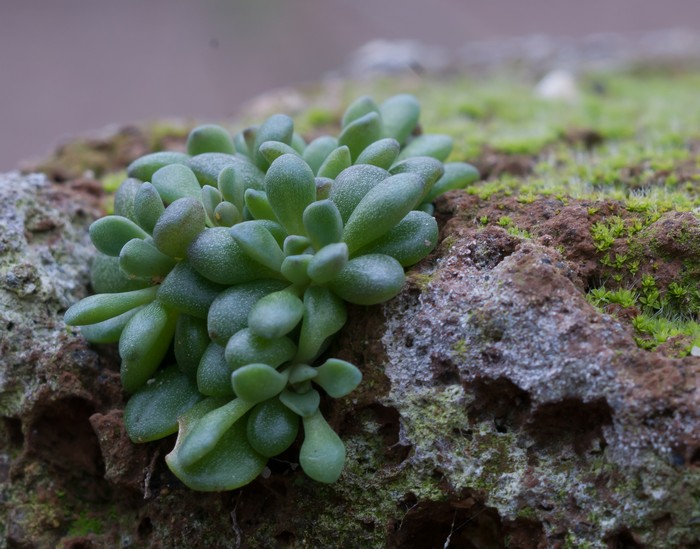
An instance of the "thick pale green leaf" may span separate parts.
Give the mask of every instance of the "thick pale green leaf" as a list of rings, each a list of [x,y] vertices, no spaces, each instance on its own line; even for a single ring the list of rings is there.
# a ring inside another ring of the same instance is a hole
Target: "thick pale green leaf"
[[[122,314],[98,323],[81,326],[80,332],[87,340],[93,343],[114,343],[118,342],[124,328],[128,322],[143,306],[139,306]]]
[[[287,154],[279,157],[270,165],[265,178],[265,188],[268,200],[278,220],[289,234],[305,234],[302,218],[304,209],[316,199],[316,187],[313,173],[307,164],[298,156]]]
[[[246,207],[249,211],[254,219],[259,220],[268,220],[277,221],[277,217],[268,199],[267,194],[263,191],[248,189],[245,193],[245,203]]]
[[[188,258],[195,270],[208,279],[221,284],[232,285],[259,279],[280,278],[279,274],[271,270],[249,257],[231,235],[229,228],[215,227],[204,230],[193,241],[188,250]]]
[[[235,150],[234,144],[230,133],[224,128],[217,125],[209,124],[199,126],[193,129],[189,134],[187,140],[187,152],[191,155],[195,155],[214,152],[230,154],[234,154]]]
[[[304,436],[304,441],[301,447],[299,459],[301,467],[310,478],[323,483],[335,483],[339,478],[345,463],[345,448],[342,441],[325,420],[318,410],[315,414],[303,418]]]
[[[132,393],[141,388],[156,371],[161,363],[170,345],[175,329],[177,314],[167,308],[156,300],[138,312],[127,324],[122,333],[119,344],[119,353],[122,360],[121,367],[121,375],[122,385],[125,391]]]
[[[450,136],[438,134],[423,134],[410,141],[406,147],[400,153],[398,159],[403,160],[411,157],[424,156],[433,157],[440,161],[444,161],[449,155],[452,150],[453,145],[453,141]]]
[[[270,165],[260,150],[261,145],[267,141],[276,141],[287,145],[291,145],[294,130],[293,121],[288,116],[281,114],[275,114],[270,117],[258,128],[255,139],[254,152],[253,157],[257,166],[262,170],[266,170]]]
[[[300,156],[303,154],[306,148],[307,144],[304,138],[298,133],[294,132],[292,138],[290,145]]]
[[[328,198],[333,184],[333,180],[329,178],[325,177],[315,177],[316,193],[316,200],[323,200]]]
[[[348,146],[350,153],[353,162],[365,148],[382,137],[382,123],[380,115],[376,112],[371,112],[356,119],[344,127],[338,138],[338,144]]]
[[[379,107],[373,99],[369,96],[361,96],[348,106],[343,115],[341,123],[341,127],[344,128],[356,120],[370,113],[379,113]]]
[[[145,231],[134,222],[125,217],[115,215],[111,215],[99,219],[92,223],[89,228],[89,235],[92,242],[99,251],[110,256],[118,256],[125,243],[134,238],[138,238],[142,239],[150,236]]]
[[[158,192],[163,200],[164,204],[170,204],[181,198],[190,197],[199,200],[201,193],[201,187],[197,178],[192,170],[186,166],[178,164],[173,164],[162,168],[155,172],[152,177],[151,182]]]
[[[268,339],[275,339],[286,335],[294,329],[301,320],[304,309],[302,301],[295,295],[288,291],[278,291],[267,295],[259,299],[252,308],[248,317],[248,325],[251,332],[256,335]]]
[[[241,221],[242,215],[240,211],[233,203],[227,201],[223,201],[217,205],[214,211],[214,221],[217,226],[227,227],[231,227]]]
[[[280,394],[279,399],[286,407],[302,418],[309,417],[315,414],[318,410],[320,402],[320,394],[314,389],[310,389],[303,393],[299,393],[289,390],[285,390]]]
[[[224,289],[222,285],[215,283],[199,274],[187,261],[182,261],[175,266],[165,279],[158,289],[158,299],[165,304],[180,312],[199,318],[206,318],[209,307],[214,300]]]
[[[178,316],[174,338],[174,352],[177,364],[180,368],[191,380],[196,381],[197,371],[200,362],[203,355],[210,343],[206,320],[194,317],[184,314]]]
[[[459,162],[449,163],[444,165],[444,174],[432,187],[429,193],[423,201],[431,202],[438,196],[451,190],[462,189],[468,185],[479,179],[480,175],[477,169],[470,164]]]
[[[434,248],[437,243],[439,233],[437,223],[434,217],[424,212],[415,210],[410,212],[396,225],[382,236],[356,252],[358,256],[369,254],[387,254],[400,262],[402,266],[407,267],[416,263],[429,254]]]
[[[98,323],[120,315],[136,307],[149,303],[154,300],[158,288],[154,286],[128,292],[103,294],[88,296],[69,308],[64,315],[64,321],[69,325],[79,326]]]
[[[249,364],[237,369],[230,374],[231,384],[236,395],[241,399],[251,402],[258,403],[267,400],[276,396],[283,390],[287,383],[288,378],[288,374],[284,372],[279,372],[274,368],[266,364],[258,363]]]
[[[390,299],[399,293],[405,281],[405,276],[402,265],[395,259],[387,255],[379,254],[370,254],[357,257],[350,260],[345,268],[336,278],[329,283],[331,290],[344,300],[358,305],[372,305],[381,303]]]
[[[273,398],[256,405],[251,411],[247,421],[247,438],[254,450],[266,457],[273,457],[283,452],[293,443],[297,436],[299,428],[299,417],[280,402],[278,398]]]
[[[302,157],[296,150],[287,144],[276,141],[267,141],[262,143],[259,149],[260,155],[269,163],[273,162],[275,159],[284,154],[291,154]]]
[[[275,368],[292,359],[296,353],[296,346],[290,338],[286,337],[274,339],[267,339],[254,335],[247,327],[233,335],[229,340],[226,346],[225,356],[230,368],[234,370],[243,366],[254,363],[263,363]]]
[[[245,205],[244,198],[246,189],[244,179],[238,176],[237,170],[232,166],[226,166],[220,171],[218,178],[218,188],[222,196],[222,199],[232,203],[241,211]]]
[[[291,368],[289,380],[289,385],[294,385],[304,383],[311,380],[317,376],[318,374],[317,368],[314,368],[306,364],[296,363]]]
[[[416,206],[423,193],[423,185],[421,180],[417,175],[407,173],[392,176],[382,181],[367,192],[348,219],[343,230],[343,241],[347,243],[350,254],[386,233],[400,221]]]
[[[284,240],[283,249],[285,256],[290,256],[305,253],[311,246],[311,242],[309,238],[299,235],[290,235]]]
[[[203,398],[197,391],[197,387],[174,365],[156,374],[152,383],[146,384],[130,397],[124,411],[124,424],[128,434],[133,442],[140,443],[157,440],[176,432],[178,427],[178,418]]]
[[[307,163],[315,174],[318,173],[319,169],[328,156],[332,152],[339,146],[336,138],[329,136],[321,136],[310,142],[304,151],[302,157]]]
[[[262,189],[264,178],[264,173],[246,157],[241,155],[232,155],[221,153],[205,153],[190,158],[186,165],[194,172],[201,186],[206,185],[217,186],[219,176],[222,170],[227,167],[231,167],[236,172],[236,177],[241,180],[245,189],[253,188],[256,189]]]
[[[208,333],[212,341],[225,346],[232,335],[248,326],[248,315],[257,301],[269,293],[281,290],[287,286],[285,282],[278,280],[261,279],[233,286],[220,293],[210,306],[207,319]]]
[[[250,126],[237,134],[234,138],[234,143],[236,152],[252,160],[254,149],[255,139],[257,132],[258,126]]]
[[[198,234],[205,230],[205,214],[203,206],[199,200],[191,197],[185,197],[177,200],[168,206],[156,224],[153,231],[153,239],[156,246],[161,252],[178,259],[184,258],[188,247]]]
[[[158,220],[165,210],[165,207],[162,199],[156,188],[150,182],[146,182],[141,185],[136,194],[134,205],[134,219],[147,233],[152,233],[155,226]]]
[[[135,215],[135,206],[138,202],[136,196],[142,184],[139,179],[132,178],[128,178],[121,183],[114,196],[114,201],[113,214],[125,217],[137,222],[138,221]]]
[[[396,139],[400,144],[404,144],[408,138],[418,125],[418,121],[420,114],[420,106],[417,100],[414,96],[407,94],[401,94],[392,97],[383,102],[380,106],[380,112],[382,117],[383,133],[383,137],[390,137]]]
[[[301,331],[299,338],[299,348],[295,361],[300,362],[312,362],[322,350],[327,339],[343,327],[347,319],[347,314],[344,302],[327,288],[320,286],[310,286],[306,291],[303,298],[304,312]]]
[[[324,389],[328,395],[334,398],[339,398],[345,396],[354,390],[358,386],[362,379],[362,374],[358,368],[351,363],[338,359],[328,359],[324,364],[317,368],[317,376],[312,380]]]
[[[176,262],[173,258],[160,252],[149,240],[144,240],[136,238],[126,243],[121,250],[119,268],[130,277],[146,279],[155,282],[162,280],[172,269],[175,266]]]
[[[329,199],[336,204],[344,224],[348,220],[355,208],[368,192],[382,181],[390,176],[389,172],[379,167],[368,165],[355,165],[344,170],[338,175],[333,184],[329,195]]]
[[[281,271],[282,275],[289,281],[298,286],[302,286],[308,284],[311,280],[308,274],[308,266],[313,257],[313,254],[300,254],[296,255],[290,255],[282,262]]]
[[[198,366],[196,378],[197,380],[197,387],[200,393],[207,396],[222,397],[233,397],[234,393],[230,379],[231,371],[225,359],[224,352],[224,347],[214,343],[210,343],[203,355]]]
[[[196,428],[199,409],[180,419],[180,433],[176,447],[166,458],[167,464],[174,474],[186,485],[193,490],[210,491],[232,490],[247,484],[256,478],[264,469],[267,459],[253,450],[247,440],[245,420],[236,422],[217,439],[215,445],[209,449],[205,455],[194,463],[184,465],[180,457],[181,440],[186,438],[192,429]]]
[[[95,256],[91,265],[90,278],[92,289],[96,294],[107,293],[116,293],[132,291],[145,288],[151,285],[150,281],[135,279],[130,279],[123,273],[119,267],[119,257],[108,256],[98,252]]]
[[[212,226],[216,224],[215,210],[222,200],[222,195],[218,188],[208,185],[204,185],[201,190],[201,201],[208,219],[208,225]]]
[[[145,155],[139,158],[130,164],[127,169],[127,174],[131,177],[137,178],[143,181],[150,181],[155,172],[165,166],[175,164],[182,164],[186,165],[190,159],[189,155],[183,153],[171,151],[165,151],[161,152],[157,152]]]
[[[308,264],[307,273],[312,280],[317,284],[325,284],[331,280],[344,268],[348,261],[349,256],[348,247],[343,241],[337,243],[329,244],[322,248],[316,253]]]
[[[422,156],[407,159],[400,162],[391,168],[390,173],[393,175],[404,173],[411,173],[420,177],[423,185],[423,196],[419,202],[423,202],[433,186],[444,173],[444,168],[442,162],[430,157]]]
[[[352,165],[352,160],[349,147],[342,145],[330,152],[316,172],[319,178],[323,178],[334,179],[344,170]]]
[[[307,233],[315,249],[319,250],[328,244],[339,242],[342,236],[343,222],[339,211],[335,203],[327,199],[317,201],[312,203],[304,210],[303,217],[303,222]]]
[[[231,234],[236,241],[246,254],[253,259],[272,270],[279,271],[285,256],[282,250],[274,237],[262,222],[255,221],[249,221],[237,224],[230,229]]]
[[[355,164],[370,164],[384,169],[388,169],[392,166],[399,154],[400,148],[400,144],[394,138],[384,138],[369,145],[365,149],[355,160]]]

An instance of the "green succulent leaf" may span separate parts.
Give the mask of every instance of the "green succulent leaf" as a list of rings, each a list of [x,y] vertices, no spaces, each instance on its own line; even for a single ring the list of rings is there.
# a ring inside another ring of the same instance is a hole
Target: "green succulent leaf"
[[[177,259],[184,259],[188,247],[198,234],[205,230],[205,214],[204,209],[200,201],[191,197],[184,197],[175,201],[167,207],[155,226],[153,232],[153,239],[156,246],[163,253]]]
[[[173,164],[162,168],[155,172],[152,177],[151,182],[158,192],[165,204],[170,204],[181,198],[190,197],[198,200],[201,195],[201,187],[197,178],[192,170],[186,166],[178,164]]]
[[[150,181],[155,172],[165,166],[175,164],[181,164],[186,165],[190,159],[189,155],[180,152],[168,151],[150,153],[143,156],[133,162],[128,166],[127,171],[128,176],[144,181]]]
[[[275,339],[286,335],[293,330],[302,319],[304,308],[302,301],[295,295],[288,291],[278,291],[260,298],[250,311],[248,318],[248,325],[251,332],[256,335],[268,339]]]
[[[280,114],[275,114],[267,119],[258,129],[256,135],[254,149],[255,152],[253,156],[255,163],[260,169],[265,170],[271,165],[266,159],[264,155],[260,150],[261,145],[268,141],[276,141],[287,145],[291,145],[294,131],[293,121],[288,116]]]
[[[453,141],[450,136],[438,134],[423,134],[410,141],[406,147],[400,153],[398,159],[403,160],[411,157],[422,156],[426,156],[435,158],[440,161],[444,161],[449,155],[452,150],[453,145]]]
[[[417,204],[423,193],[423,185],[421,180],[417,175],[405,173],[392,176],[381,182],[367,192],[348,219],[343,230],[343,240],[347,245],[351,254],[355,251],[383,235],[387,232],[410,212]]]
[[[114,196],[114,202],[113,213],[127,218],[133,221],[139,222],[135,215],[135,206],[138,202],[136,196],[142,184],[140,180],[133,178],[127,178],[121,183]]]
[[[181,424],[181,437],[179,437],[173,453],[177,453],[177,462],[182,467],[189,467],[209,454],[219,443],[231,428],[235,424],[253,407],[255,403],[236,398],[226,404],[208,412],[184,428]],[[242,434],[245,435],[245,422],[240,422]],[[226,457],[226,459],[235,459],[235,454]],[[172,467],[171,462],[166,458],[167,463]]]
[[[220,173],[224,168],[229,167],[233,169],[237,177],[242,183],[244,188],[262,189],[264,180],[264,173],[245,156],[220,153],[205,153],[190,158],[186,164],[195,174],[201,186],[206,185],[217,186]]]
[[[285,256],[297,255],[306,252],[311,246],[311,242],[309,238],[299,235],[291,235],[284,239],[283,250]]]
[[[144,240],[136,238],[126,243],[121,250],[119,265],[120,269],[129,276],[154,281],[162,280],[172,269],[175,266],[176,262],[173,258],[160,252],[149,240]]]
[[[211,226],[215,225],[215,209],[222,201],[222,195],[218,188],[206,185],[201,188],[201,201],[205,211],[206,216],[208,220],[208,225]]]
[[[407,94],[401,94],[392,97],[383,102],[380,106],[380,112],[382,117],[383,129],[383,136],[396,139],[400,144],[404,144],[411,134],[417,127],[420,114],[420,106],[417,100],[414,96]]]
[[[344,268],[348,261],[349,254],[347,244],[340,242],[327,245],[319,250],[313,257],[309,263],[307,269],[307,273],[311,279],[317,284],[325,284],[331,280]]]
[[[206,318],[210,305],[224,288],[220,285],[202,276],[186,261],[182,261],[175,266],[159,287],[157,296],[160,301],[178,311],[199,318]]]
[[[86,297],[69,308],[64,315],[65,324],[76,326],[95,324],[118,316],[136,307],[149,303],[155,299],[158,287],[148,287],[143,289],[119,293],[99,294]]]
[[[144,230],[131,220],[125,217],[114,215],[110,215],[97,220],[90,225],[89,230],[90,239],[98,250],[103,253],[110,256],[119,256],[122,247],[130,240],[134,238],[138,238],[143,239],[149,236]]]
[[[119,343],[119,353],[122,360],[121,369],[122,386],[127,392],[132,393],[142,387],[157,370],[170,345],[175,329],[177,314],[167,308],[157,300],[146,306],[132,317],[123,330]]]
[[[343,442],[324,419],[318,410],[315,414],[303,418],[304,440],[300,450],[300,464],[305,473],[314,480],[324,483],[333,483],[337,481],[344,466],[346,453]]]
[[[256,478],[264,469],[267,459],[252,449],[247,439],[245,421],[237,421],[221,435],[202,457],[192,463],[184,465],[181,458],[183,441],[188,439],[191,432],[198,429],[201,414],[211,405],[208,401],[217,399],[208,399],[193,408],[179,420],[179,434],[177,443],[173,451],[166,456],[166,462],[175,475],[192,490],[211,491],[233,490],[247,484]]]
[[[236,152],[252,160],[254,151],[255,142],[258,126],[250,126],[237,134],[234,138],[234,143],[236,150]]]
[[[338,175],[333,184],[328,198],[335,203],[341,215],[344,224],[345,224],[356,207],[368,192],[382,181],[390,176],[389,172],[379,167],[368,165],[355,165],[344,170]]]
[[[232,166],[225,166],[218,175],[217,185],[221,195],[222,199],[232,203],[241,211],[245,205],[244,197],[246,189],[244,180],[237,175],[236,169]]]
[[[278,220],[289,234],[305,234],[302,218],[304,209],[316,199],[316,191],[314,175],[308,165],[298,156],[287,154],[279,157],[271,164],[265,178],[265,188],[268,200]]]
[[[281,266],[281,273],[287,280],[298,286],[303,286],[308,284],[311,280],[308,274],[308,266],[313,258],[313,254],[300,254],[296,255],[290,255],[286,257]]]
[[[349,149],[353,162],[365,148],[382,137],[382,125],[381,116],[376,112],[371,112],[356,119],[344,127],[338,138],[339,145],[346,145]]]
[[[128,322],[143,306],[139,306],[132,309],[115,317],[103,321],[98,323],[81,326],[80,331],[84,338],[93,343],[99,343],[101,344],[118,342],[124,328]]]
[[[234,370],[246,365],[254,363],[263,363],[275,368],[290,360],[295,356],[297,349],[293,341],[287,337],[268,339],[257,336],[246,328],[233,335],[229,340],[226,346],[225,356],[230,368]]]
[[[252,409],[248,418],[246,431],[248,440],[255,451],[268,458],[278,455],[287,449],[293,443],[297,436],[299,428],[299,417],[287,407],[282,404],[277,397],[258,404]]]
[[[146,384],[133,394],[126,405],[124,412],[124,425],[132,442],[141,443],[161,439],[177,431],[178,425],[178,418],[203,398],[199,393],[196,386],[181,372],[177,366],[171,366],[166,369],[157,373],[152,383]]]
[[[405,281],[405,276],[402,265],[394,258],[384,254],[368,254],[351,259],[341,273],[329,283],[329,288],[343,300],[360,305],[373,305],[387,301],[399,293]]]
[[[292,154],[301,157],[301,155],[292,147],[284,143],[276,141],[267,141],[262,143],[259,149],[260,155],[265,159],[268,164],[272,163],[275,159],[284,154]]]
[[[320,394],[314,389],[310,389],[303,393],[299,393],[289,390],[285,390],[280,393],[279,400],[288,408],[296,414],[303,418],[311,416],[317,412],[320,402]]]
[[[187,152],[191,155],[198,155],[204,153],[210,153],[214,152],[230,154],[234,154],[235,150],[234,144],[230,134],[225,128],[217,125],[208,124],[199,126],[193,129],[189,134],[187,140]]]
[[[340,173],[353,164],[349,147],[342,145],[330,152],[318,169],[316,175],[321,178],[334,179]]]
[[[90,275],[90,280],[93,291],[97,294],[108,293],[116,293],[132,291],[145,288],[151,285],[150,281],[137,279],[130,279],[123,273],[119,267],[119,257],[109,256],[98,252],[92,261]]]
[[[223,285],[233,285],[260,279],[279,278],[279,274],[264,266],[247,255],[231,234],[229,228],[221,227],[216,227],[203,230],[192,242],[187,253],[190,263],[196,271],[209,280]]]
[[[411,173],[420,177],[423,185],[423,196],[420,202],[424,202],[426,197],[431,190],[432,187],[444,173],[444,168],[441,162],[433,158],[425,156],[413,157],[402,161],[391,168],[390,173],[393,175],[404,173]]]
[[[162,198],[156,188],[150,182],[146,182],[141,185],[136,194],[133,208],[134,210],[134,219],[147,233],[152,233],[155,226],[158,220],[163,213],[165,208]]]
[[[334,181],[332,179],[325,177],[315,177],[316,193],[316,200],[323,200],[328,198]]]
[[[292,366],[290,371],[289,384],[292,386],[304,383],[313,379],[318,375],[317,367],[316,369],[306,364],[298,363]]]
[[[304,310],[302,325],[299,337],[299,348],[295,361],[311,363],[322,350],[327,339],[343,327],[347,319],[347,314],[344,302],[327,288],[320,286],[310,286],[306,291],[303,298]]]
[[[451,190],[462,189],[479,179],[480,175],[477,169],[470,164],[459,162],[454,163],[448,163],[444,165],[444,174],[432,187],[425,199],[426,202],[431,202],[438,196]]]
[[[328,359],[324,364],[317,368],[317,376],[312,380],[322,387],[328,395],[334,398],[339,398],[345,396],[354,390],[358,386],[362,379],[362,374],[358,368],[351,363],[338,359]]]
[[[231,227],[240,222],[242,218],[242,215],[239,209],[232,203],[227,201],[223,201],[216,206],[214,213],[214,221],[218,226],[227,227]]]
[[[174,354],[178,365],[182,372],[188,376],[191,380],[196,381],[198,367],[203,355],[210,343],[207,327],[207,321],[203,319],[184,314],[180,314],[177,320],[174,338]]]
[[[283,390],[287,383],[288,378],[288,374],[284,372],[279,372],[274,368],[266,364],[260,363],[256,363],[243,366],[230,373],[231,384],[235,393],[239,398],[249,402],[258,403],[272,398],[276,396]]]
[[[198,366],[196,378],[197,382],[197,387],[200,393],[207,396],[222,397],[234,397],[234,392],[230,380],[231,371],[225,359],[224,347],[212,342],[208,346],[203,355]]]
[[[304,138],[298,133],[294,132],[292,138],[290,145],[300,156],[303,154],[306,148],[307,144]]]
[[[303,217],[303,221],[305,229],[315,249],[319,250],[328,244],[339,242],[342,236],[343,222],[339,211],[335,203],[327,199],[313,202],[304,210]]]
[[[268,220],[277,221],[277,217],[269,201],[266,193],[262,191],[252,189],[248,189],[245,193],[245,204],[255,220]]]
[[[353,122],[370,113],[379,113],[379,107],[375,101],[369,96],[361,96],[350,104],[344,112],[341,123],[341,127],[344,128]]]
[[[322,136],[315,139],[308,144],[303,153],[302,157],[316,175],[318,173],[319,169],[329,155],[339,146],[336,138],[329,136]]]
[[[288,284],[282,281],[262,279],[236,285],[225,290],[217,296],[209,309],[207,320],[208,332],[211,340],[225,347],[232,335],[248,326],[248,316],[258,300],[269,294],[284,289]]]
[[[403,267],[408,267],[418,262],[429,254],[434,248],[437,243],[439,231],[436,220],[430,215],[424,212],[415,210],[410,212],[396,225],[381,237],[356,252],[358,256],[369,254],[383,254],[388,255],[399,261]]]
[[[247,221],[231,227],[230,232],[233,237],[246,254],[259,263],[274,271],[279,271],[285,256],[277,241],[264,224],[257,221]]]
[[[400,145],[398,141],[392,138],[383,138],[367,146],[355,161],[355,164],[367,164],[376,166],[387,170],[393,165],[399,154],[400,150]]]

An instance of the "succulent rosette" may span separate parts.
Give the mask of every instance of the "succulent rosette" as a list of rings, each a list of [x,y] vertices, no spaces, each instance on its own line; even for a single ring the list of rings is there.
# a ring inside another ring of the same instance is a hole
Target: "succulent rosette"
[[[79,326],[88,341],[119,344],[122,385],[131,396],[125,410],[125,425],[133,442],[147,442],[178,432],[177,443],[165,462],[190,489],[209,491],[230,490],[246,484],[260,474],[269,459],[287,450],[303,432],[299,461],[307,476],[327,484],[339,479],[345,459],[345,446],[318,409],[322,393],[337,399],[350,393],[362,380],[361,370],[346,361],[323,356],[330,342],[347,321],[346,303],[373,306],[395,297],[405,282],[404,269],[426,257],[437,244],[438,228],[430,204],[440,193],[464,187],[479,177],[475,167],[461,162],[442,164],[453,149],[448,135],[418,135],[419,104],[412,95],[396,95],[379,105],[368,97],[359,98],[345,111],[339,136],[321,136],[307,144],[295,131],[291,118],[279,113],[233,137],[225,129],[210,124],[193,129],[187,141],[187,153],[158,151],[134,161],[115,197],[114,214],[93,222],[89,234],[99,253],[92,266],[93,295],[72,306],[65,314],[66,324]]]

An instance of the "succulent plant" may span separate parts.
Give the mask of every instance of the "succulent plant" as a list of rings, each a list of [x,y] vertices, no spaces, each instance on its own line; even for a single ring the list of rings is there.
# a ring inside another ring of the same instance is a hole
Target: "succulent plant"
[[[115,197],[115,213],[92,223],[89,235],[99,252],[91,271],[95,294],[72,306],[65,314],[66,324],[80,326],[88,341],[119,344],[123,388],[131,395],[125,410],[125,426],[133,442],[148,442],[178,432],[177,443],[165,460],[173,473],[192,489],[210,491],[235,489],[258,477],[269,459],[288,449],[303,430],[299,461],[307,476],[326,484],[338,480],[345,460],[345,446],[320,412],[321,391],[333,399],[348,395],[362,380],[361,370],[346,361],[321,356],[347,319],[346,304],[375,305],[395,297],[405,283],[404,269],[430,254],[439,237],[430,202],[443,191],[465,187],[479,175],[468,163],[443,163],[453,147],[448,135],[418,135],[419,104],[412,95],[397,95],[380,104],[363,96],[346,109],[339,137],[322,136],[306,144],[288,116],[277,114],[233,137],[224,129],[210,124],[193,129],[187,141],[187,152],[154,152],[134,161]]]

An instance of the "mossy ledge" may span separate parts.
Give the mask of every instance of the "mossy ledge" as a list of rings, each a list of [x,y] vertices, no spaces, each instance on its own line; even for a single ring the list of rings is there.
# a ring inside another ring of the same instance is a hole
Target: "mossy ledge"
[[[336,485],[320,486],[302,475],[292,457],[273,460],[264,476],[233,494],[194,494],[177,482],[162,462],[164,447],[131,445],[121,423],[122,400],[113,348],[92,348],[59,321],[66,306],[86,294],[89,251],[83,230],[110,198],[90,176],[110,179],[146,149],[182,147],[186,131],[139,128],[69,144],[43,167],[56,183],[36,177],[2,176],[2,211],[3,235],[0,436],[2,443],[0,539],[8,546],[406,547],[489,546],[534,547],[689,546],[699,537],[700,359],[688,355],[696,341],[700,247],[698,232],[700,113],[693,107],[700,79],[698,71],[660,70],[582,76],[578,103],[566,104],[535,99],[530,82],[503,78],[434,77],[344,83],[331,94],[321,86],[303,91],[308,108],[290,114],[307,138],[339,123],[344,106],[363,93],[382,98],[404,90],[416,94],[423,105],[423,126],[455,137],[456,148],[449,160],[476,162],[485,177],[468,191],[440,198],[441,241],[435,253],[412,270],[402,295],[383,307],[352,307],[348,324],[331,352],[362,367],[365,381],[353,395],[321,406],[348,446],[348,466]]]

